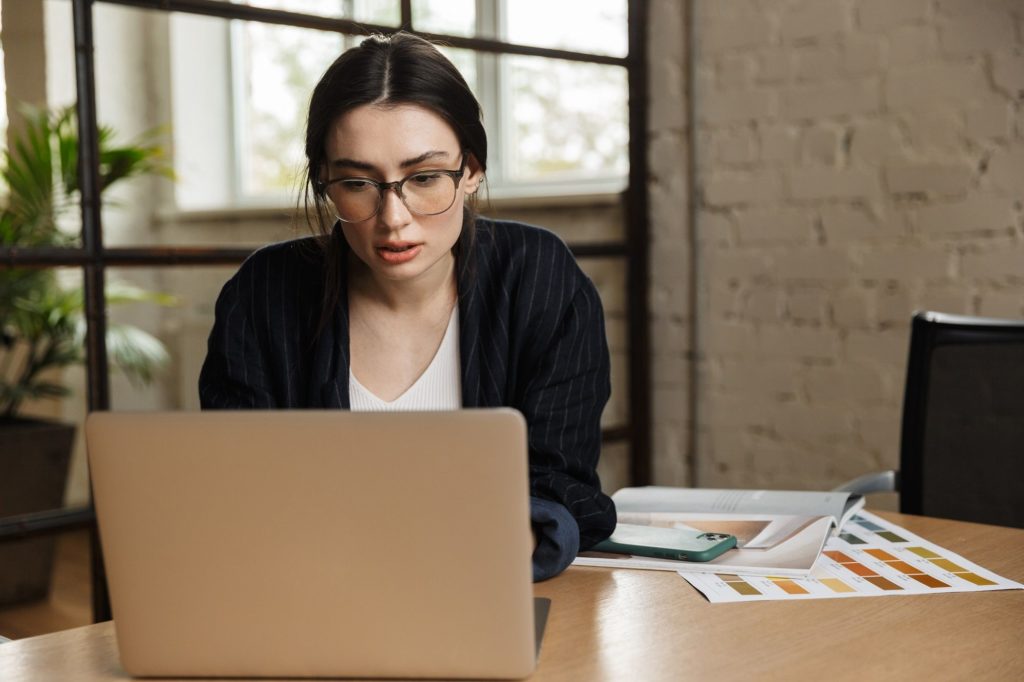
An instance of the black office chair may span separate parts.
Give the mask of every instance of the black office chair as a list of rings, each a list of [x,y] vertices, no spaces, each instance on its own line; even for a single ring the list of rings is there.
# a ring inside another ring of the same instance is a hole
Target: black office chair
[[[889,471],[860,477],[837,489],[865,493],[896,490],[900,493],[900,512],[1024,528],[1024,320],[1005,320],[962,316],[920,311],[913,316],[903,410],[899,472]]]

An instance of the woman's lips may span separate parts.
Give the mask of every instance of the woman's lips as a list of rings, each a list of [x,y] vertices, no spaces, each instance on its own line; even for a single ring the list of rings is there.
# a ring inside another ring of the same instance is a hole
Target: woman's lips
[[[396,265],[408,262],[415,258],[422,249],[422,245],[410,243],[388,243],[388,244],[377,246],[375,250],[379,257],[387,264]]]

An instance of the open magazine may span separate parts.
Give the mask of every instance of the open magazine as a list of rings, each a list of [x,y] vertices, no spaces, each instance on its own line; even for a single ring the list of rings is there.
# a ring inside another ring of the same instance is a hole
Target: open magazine
[[[621,523],[687,528],[708,532],[729,533],[737,537],[737,547],[708,562],[689,562],[598,552],[582,552],[575,561],[575,565],[762,575],[807,576],[831,532],[837,530],[864,505],[864,498],[857,494],[829,492],[693,489],[650,486],[622,489],[613,495]]]

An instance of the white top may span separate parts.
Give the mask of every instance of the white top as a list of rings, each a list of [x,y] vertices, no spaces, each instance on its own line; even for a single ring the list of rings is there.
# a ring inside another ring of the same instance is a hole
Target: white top
[[[390,402],[382,400],[361,384],[349,368],[349,383],[350,409],[354,411],[403,411],[456,410],[461,407],[461,368],[459,346],[459,319],[457,304],[453,309],[445,334],[437,351],[430,364],[414,383],[402,395]]]

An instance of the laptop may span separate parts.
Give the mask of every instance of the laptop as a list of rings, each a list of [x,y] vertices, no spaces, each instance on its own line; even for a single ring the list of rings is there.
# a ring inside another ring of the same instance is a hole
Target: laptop
[[[526,426],[521,414],[508,408],[444,412],[359,413],[340,411],[287,411],[132,413],[98,412],[87,417],[86,434],[94,498],[121,661],[126,672],[140,676],[446,678],[523,678],[533,671],[537,655],[532,587]]]

